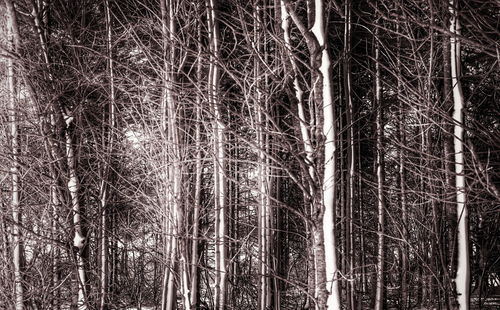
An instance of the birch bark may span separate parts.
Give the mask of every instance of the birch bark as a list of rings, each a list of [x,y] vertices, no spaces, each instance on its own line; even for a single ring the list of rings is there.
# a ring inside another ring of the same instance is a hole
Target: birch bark
[[[322,166],[323,177],[321,191],[318,196],[311,187],[313,217],[314,215],[316,224],[312,231],[315,267],[316,309],[340,309],[340,295],[338,281],[335,277],[338,271],[338,266],[336,252],[336,242],[334,230],[336,190],[336,131],[335,114],[332,90],[331,63],[326,42],[325,15],[323,0],[314,0],[314,10],[309,10],[313,3],[308,1],[308,17],[314,16],[312,27],[308,28],[302,23],[288,0],[282,0],[283,4],[288,14],[284,17],[290,16],[299,30],[306,40],[311,57],[310,64],[313,69],[311,87],[314,94],[314,103],[320,106],[316,108],[310,104],[311,124],[314,120],[313,127],[322,120],[322,127],[321,134],[325,139],[321,149],[324,155]],[[301,127],[304,143],[308,135],[305,129]],[[282,26],[285,31],[287,27],[286,19],[282,19]],[[295,82],[297,96],[301,94],[300,89]],[[309,171],[314,173],[314,163],[310,162],[311,167]],[[305,142],[306,150],[308,146]]]
[[[326,41],[326,33],[324,21],[325,17],[324,4],[322,0],[315,0],[314,25],[313,23],[312,32],[317,41],[321,55],[321,60],[319,68],[319,72],[322,80],[321,89],[322,100],[323,118],[323,135],[325,136],[324,149],[323,196],[323,204],[324,212],[322,222],[322,229],[324,236],[324,243],[326,283],[326,288],[328,293],[327,304],[327,308],[334,310],[341,309],[339,288],[338,280],[335,278],[338,271],[338,266],[336,252],[336,241],[334,229],[335,218],[334,217],[335,212],[336,188],[335,180],[336,174],[336,133],[335,114],[332,90],[332,80],[330,71],[331,63]]]
[[[220,39],[217,15],[217,0],[206,0],[207,7],[210,49],[210,64],[208,90],[208,96],[213,115],[214,161],[214,178],[215,222],[215,266],[216,270],[214,300],[214,308],[222,310],[226,308],[227,278],[227,256],[226,239],[227,231],[226,206],[225,153],[225,148],[224,125],[222,119],[220,108],[219,95],[220,69],[218,64],[220,52]]]
[[[11,210],[14,224],[11,231],[12,235],[12,244],[13,248],[12,255],[14,272],[14,304],[16,310],[24,310],[24,294],[22,270],[23,249],[22,236],[19,226],[22,220],[22,215],[20,205],[20,186],[19,163],[19,148],[18,129],[17,106],[16,74],[14,64],[12,57],[7,57],[8,100],[8,113],[11,154],[11,164],[10,168],[11,182]],[[14,6],[11,0],[6,0],[5,2],[7,9],[7,34],[9,46],[12,51],[17,54],[19,43],[19,35],[17,31],[17,21]]]
[[[451,14],[450,23],[450,31],[452,35],[450,41],[450,52],[451,74],[452,87],[454,107],[453,107],[454,135],[455,176],[456,196],[456,203],[458,226],[457,232],[458,248],[457,271],[455,280],[458,306],[460,310],[468,310],[470,305],[470,274],[469,251],[468,220],[468,210],[466,200],[464,166],[464,114],[463,110],[465,106],[460,78],[461,70],[460,30],[459,16],[457,10],[457,1],[451,0],[449,4],[449,9]]]

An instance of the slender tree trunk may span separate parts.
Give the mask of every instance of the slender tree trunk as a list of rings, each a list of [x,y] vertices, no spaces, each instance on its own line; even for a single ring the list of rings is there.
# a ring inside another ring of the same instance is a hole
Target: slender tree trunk
[[[303,99],[304,93],[299,80],[300,75],[298,66],[292,51],[290,23],[290,15],[287,8],[288,1],[282,0],[280,1],[281,17],[281,26],[285,43],[285,50],[288,60],[291,65],[293,74],[293,84],[295,93],[294,93],[297,104],[298,117],[299,127],[306,159],[307,171],[307,178],[309,181],[309,195],[315,191],[312,185],[315,181],[314,162],[313,156],[314,152],[308,126],[310,123],[307,121],[305,111]],[[313,254],[311,250],[309,250],[307,255],[308,271],[308,295],[305,299],[305,308],[310,308],[311,298],[314,294],[313,292],[315,279],[315,270]],[[309,224],[306,224],[306,235],[309,244],[310,241],[311,229]],[[304,200],[308,201],[307,195],[304,195]]]
[[[408,305],[408,279],[407,275],[408,271],[408,248],[407,243],[409,243],[408,237],[408,212],[406,196],[406,173],[405,160],[403,152],[400,148],[398,152],[399,165],[400,201],[402,220],[402,238],[403,240],[401,246],[401,305],[402,309],[407,309]],[[404,104],[402,100],[399,100],[400,107],[399,108],[400,118],[398,123],[399,125],[400,144],[404,146],[406,143],[406,138],[404,126],[405,113],[404,112]],[[402,91],[398,88],[398,94]]]
[[[107,43],[109,86],[110,97],[106,113],[103,114],[108,116],[107,124],[103,128],[103,148],[106,152],[102,170],[100,189],[101,230],[100,267],[100,297],[99,306],[100,310],[106,310],[108,302],[108,282],[109,267],[108,259],[109,255],[108,244],[108,210],[107,202],[109,198],[109,190],[111,157],[111,153],[113,150],[113,129],[115,125],[115,95],[114,72],[114,68],[112,48],[112,25],[110,5],[109,0],[105,0],[104,4],[105,8]]]
[[[450,31],[452,35],[450,42],[451,76],[454,107],[453,113],[454,129],[455,178],[456,194],[456,205],[458,221],[458,250],[457,271],[455,279],[458,305],[460,310],[468,310],[470,305],[470,274],[469,251],[468,220],[468,210],[466,202],[464,162],[464,114],[463,110],[465,106],[460,77],[461,73],[460,31],[460,25],[457,10],[457,1],[452,0],[449,7],[451,15],[450,22]]]
[[[84,254],[86,238],[83,233],[82,210],[79,195],[79,189],[80,187],[76,170],[76,160],[74,152],[73,140],[71,130],[73,120],[73,116],[63,114],[65,121],[65,142],[67,163],[69,172],[69,178],[67,186],[71,199],[73,227],[74,231],[73,245],[76,251],[75,252],[77,268],[78,282],[78,298],[77,305],[79,310],[86,310],[88,306],[87,301],[86,283],[87,285],[86,275]]]
[[[208,96],[214,119],[213,124],[214,144],[214,183],[215,217],[215,269],[216,267],[214,302],[214,309],[224,310],[226,306],[227,280],[227,259],[226,238],[227,230],[226,207],[225,150],[225,130],[221,115],[219,97],[219,89],[220,71],[218,62],[220,61],[219,54],[220,43],[216,0],[207,0],[207,5],[210,51],[210,67],[208,88],[209,96]]]
[[[360,279],[361,293],[366,294],[367,290],[368,278],[366,258],[365,233],[365,228],[364,210],[362,202],[363,200],[363,192],[362,188],[363,184],[363,180],[360,176],[357,181],[358,184],[357,187],[359,195],[358,200],[360,203],[358,204],[359,220],[359,251],[360,255],[359,256],[361,275]],[[361,160],[358,163],[358,171],[362,171],[362,165]],[[361,147],[358,147],[358,158],[361,158]],[[358,132],[358,142],[360,139],[360,135]],[[362,305],[362,301],[360,301],[360,305]]]
[[[297,102],[298,118],[301,136],[305,152],[309,167],[309,177],[313,182],[315,178],[314,176],[313,157],[313,150],[308,125],[309,123],[306,118],[303,99],[304,93],[299,80],[300,73],[294,56],[292,50],[291,42],[290,17],[286,8],[286,1],[282,0],[280,1],[281,17],[281,26],[285,43],[285,48],[287,56],[292,68],[293,76],[293,84],[295,92],[295,98]],[[312,193],[312,188],[309,189]]]
[[[56,310],[60,310],[61,304],[60,298],[61,292],[59,282],[60,280],[58,267],[61,254],[61,249],[58,247],[53,247],[51,252],[52,274],[51,282],[52,294],[52,309]],[[51,236],[53,240],[58,240],[59,236],[58,230],[59,222],[59,215],[61,207],[61,203],[57,191],[55,181],[57,177],[54,173],[51,173],[52,182],[50,191],[51,199],[52,215],[52,219]]]
[[[191,285],[190,289],[191,307],[194,309],[199,306],[199,279],[198,275],[199,269],[199,248],[200,226],[201,196],[202,163],[201,140],[201,130],[200,126],[201,118],[201,106],[197,106],[196,110],[197,118],[196,130],[195,137],[196,141],[195,186],[194,200],[193,221],[193,236],[191,252]]]
[[[336,252],[336,242],[334,230],[336,190],[336,129],[334,104],[332,92],[331,63],[327,48],[326,40],[324,2],[320,0],[314,0],[314,14],[310,8],[313,2],[308,1],[308,22],[313,21],[312,27],[307,27],[303,24],[289,1],[284,0],[283,3],[288,14],[282,19],[282,27],[286,29],[286,17],[290,16],[305,39],[311,56],[310,64],[314,71],[312,75],[312,81],[314,96],[314,104],[322,106],[317,108],[311,103],[309,110],[311,115],[310,126],[313,121],[311,128],[320,129],[314,125],[322,121],[322,132],[315,133],[326,137],[322,146],[324,153],[322,191],[319,196],[313,189],[310,194],[312,198],[312,209],[315,223],[311,230],[312,235],[315,267],[316,309],[340,309],[340,296],[338,280],[335,278],[338,271]],[[296,90],[299,95],[300,88],[295,85]],[[308,169],[314,173],[314,165]],[[320,113],[322,117],[318,117]]]
[[[272,294],[270,272],[271,267],[270,226],[270,198],[268,164],[268,159],[266,155],[268,152],[268,137],[266,133],[268,109],[268,98],[266,86],[267,80],[267,73],[261,63],[262,59],[265,63],[268,59],[266,44],[265,13],[265,2],[262,6],[259,0],[254,2],[254,9],[253,13],[254,21],[253,38],[257,54],[254,58],[254,86],[255,90],[253,97],[257,118],[256,130],[258,150],[258,197],[259,204],[258,208],[259,264],[259,306],[261,310],[270,309],[272,305]]]
[[[447,120],[453,106],[452,97],[450,52],[450,35],[445,35],[442,40],[442,55],[443,63],[442,68],[443,84],[442,97],[443,103],[441,112],[443,116],[441,119],[444,128],[443,141],[442,145],[444,154],[441,167],[444,171],[445,182],[443,191],[445,197],[451,197],[455,194],[452,170],[454,170],[453,159],[452,140],[453,124]],[[454,270],[455,261],[454,256],[456,247],[455,228],[455,216],[456,209],[450,199],[445,199],[442,215],[443,225],[448,227],[443,236],[443,244],[448,244],[448,248],[443,248],[442,263],[442,269],[446,271],[446,283],[445,296],[447,304],[447,309],[453,309],[455,302],[455,289],[451,277],[450,271]],[[447,15],[449,11],[448,2],[442,8],[442,14]],[[445,20],[442,25],[446,27],[447,21]]]
[[[195,178],[194,197],[193,220],[193,227],[191,253],[191,272],[190,279],[191,283],[190,290],[190,301],[192,309],[199,307],[199,279],[198,275],[199,269],[199,247],[200,225],[201,199],[202,175],[202,161],[201,138],[202,106],[202,101],[201,94],[197,94],[196,99],[196,114],[195,137],[195,145],[196,149],[195,162]],[[202,82],[202,70],[203,68],[201,56],[197,60],[196,75],[198,81]],[[200,54],[202,49],[201,42],[202,34],[201,33],[201,22],[200,20],[197,27],[199,44],[198,47]]]
[[[336,174],[336,135],[335,112],[332,91],[332,81],[330,69],[331,65],[330,58],[327,47],[327,39],[324,21],[325,19],[324,4],[322,0],[315,0],[315,19],[312,32],[317,41],[321,55],[321,60],[319,66],[319,73],[322,80],[321,88],[314,91],[321,92],[323,115],[323,135],[325,136],[324,149],[323,197],[323,204],[324,212],[322,220],[322,231],[324,235],[324,253],[326,280],[326,289],[328,293],[326,307],[333,310],[341,308],[339,286],[336,276],[338,271],[336,252],[336,241],[334,229],[335,217],[336,186],[335,182]]]
[[[378,217],[378,226],[377,230],[378,238],[377,261],[377,278],[376,285],[375,310],[382,310],[384,303],[384,277],[385,251],[384,246],[385,214],[384,191],[383,193],[384,182],[383,159],[383,148],[382,141],[384,133],[383,129],[382,108],[381,93],[382,95],[380,65],[378,27],[375,32],[375,103],[377,111],[376,122],[376,163],[377,185]]]
[[[176,40],[177,30],[175,20],[175,6],[179,3],[174,0],[161,0],[161,15],[164,58],[162,99],[161,106],[161,125],[164,138],[166,142],[166,151],[165,158],[167,165],[165,176],[166,203],[165,212],[166,248],[166,263],[162,299],[162,309],[170,310],[176,308],[177,300],[177,284],[176,277],[178,272],[180,276],[180,290],[185,308],[190,309],[189,287],[187,276],[187,261],[184,243],[180,240],[183,229],[183,210],[181,206],[181,196],[182,172],[179,134],[176,96],[174,89],[176,81],[175,69],[176,55]]]
[[[17,106],[16,74],[13,59],[8,56],[7,62],[8,98],[8,115],[10,131],[9,133],[11,152],[11,162],[10,166],[11,182],[11,208],[13,223],[11,230],[13,251],[12,252],[13,257],[14,279],[14,304],[16,310],[24,310],[23,268],[22,263],[24,254],[22,238],[20,227],[22,220],[22,216],[20,204],[20,185],[19,162],[19,148],[18,129]],[[7,7],[7,34],[10,49],[17,54],[19,43],[19,38],[17,22],[14,6],[11,0],[6,0],[5,3]]]
[[[406,146],[406,137],[404,125],[405,115],[404,101],[402,95],[402,82],[403,84],[401,73],[401,39],[398,35],[397,44],[397,95],[399,107],[399,118],[398,122],[399,142],[401,146],[398,151],[399,178],[400,194],[399,192],[402,221],[402,238],[403,240],[400,251],[401,255],[401,273],[400,277],[401,287],[401,309],[408,309],[408,248],[407,243],[409,243],[408,236],[408,215],[406,195],[406,170],[404,154],[401,147]],[[396,28],[399,30],[399,21]]]
[[[354,279],[354,227],[353,222],[354,218],[354,205],[355,169],[356,165],[355,160],[355,142],[354,138],[355,134],[354,130],[355,126],[353,120],[354,109],[353,105],[352,94],[351,53],[351,30],[352,26],[351,17],[351,1],[346,1],[344,11],[345,18],[344,25],[344,86],[346,106],[346,119],[348,128],[347,133],[347,141],[348,145],[347,155],[348,173],[347,177],[348,181],[347,188],[347,214],[348,220],[346,234],[346,252],[349,276]],[[355,309],[355,280],[350,280],[346,290],[348,304],[347,309]]]
[[[73,139],[71,131],[73,125],[74,117],[68,110],[55,100],[52,104],[54,123],[58,124],[57,120],[62,121],[62,129],[65,139],[64,144],[65,154],[57,157],[57,160],[66,160],[66,168],[64,169],[68,177],[66,188],[69,193],[72,217],[72,223],[74,235],[73,243],[76,266],[77,294],[76,298],[77,308],[80,310],[87,310],[88,304],[86,289],[85,250],[85,237],[83,233],[82,213],[82,209],[79,196],[79,186],[78,177],[76,169],[76,160],[74,152]],[[32,8],[32,15],[35,28],[38,34],[39,41],[45,65],[49,67],[50,61],[47,40],[46,36],[47,32],[42,29],[42,24],[40,18],[38,7],[34,1],[30,1]],[[28,82],[27,87],[33,97],[36,97],[35,91]],[[54,78],[51,73],[49,68],[47,72],[48,80],[53,82]],[[58,153],[54,149],[53,154]]]

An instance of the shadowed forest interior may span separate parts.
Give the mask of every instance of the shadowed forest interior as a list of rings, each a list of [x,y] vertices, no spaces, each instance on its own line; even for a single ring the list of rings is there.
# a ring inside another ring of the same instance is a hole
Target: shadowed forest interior
[[[492,0],[107,0],[0,0],[0,309],[33,310],[192,309],[333,309],[497,309],[500,305],[500,106],[499,1]]]

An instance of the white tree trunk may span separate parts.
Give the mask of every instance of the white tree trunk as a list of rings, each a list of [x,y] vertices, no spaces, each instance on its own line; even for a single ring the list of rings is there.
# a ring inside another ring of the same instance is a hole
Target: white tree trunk
[[[267,62],[268,56],[266,46],[265,19],[266,17],[265,6],[261,6],[259,0],[254,2],[253,18],[254,17],[253,38],[257,55],[254,55],[254,87],[253,99],[257,116],[256,133],[258,152],[258,161],[257,165],[258,174],[259,200],[258,212],[259,210],[258,226],[259,262],[260,266],[259,271],[260,282],[259,293],[259,305],[261,310],[270,309],[272,305],[271,270],[271,257],[270,204],[269,173],[268,156],[265,155],[269,152],[267,129],[268,97],[265,90],[268,78],[267,71],[262,67],[261,61]]]
[[[216,10],[216,0],[207,0],[209,36],[210,38],[210,68],[208,88],[210,105],[212,108],[213,117],[214,153],[214,176],[215,222],[215,262],[216,268],[214,300],[214,309],[225,310],[227,285],[227,273],[226,258],[227,254],[226,241],[227,224],[226,223],[226,196],[225,163],[225,143],[224,132],[225,128],[221,118],[219,103],[219,87],[220,71],[218,63],[219,59],[219,31]]]
[[[55,103],[54,106],[54,112],[61,116],[64,121],[64,126],[66,158],[68,173],[68,178],[67,189],[70,195],[72,216],[74,236],[73,237],[73,245],[77,250],[75,256],[77,271],[78,290],[77,303],[78,310],[86,310],[88,306],[86,292],[86,274],[83,254],[83,250],[85,245],[85,237],[83,236],[80,203],[78,195],[79,189],[79,184],[76,170],[76,166],[74,154],[74,150],[70,128],[74,118]],[[38,8],[34,5],[32,8],[32,18],[39,37],[39,41],[45,63],[48,65],[50,62],[47,41],[45,37],[45,33],[41,28],[41,23]],[[34,91],[30,85],[26,85],[32,95],[34,95]],[[50,81],[55,80],[49,71],[48,74]],[[12,1],[6,0],[7,3]]]
[[[285,43],[285,47],[292,69],[294,77],[293,82],[298,111],[299,125],[305,153],[309,166],[309,176],[311,180],[314,180],[313,153],[314,153],[308,128],[308,122],[307,122],[304,110],[303,95],[304,92],[300,84],[298,76],[299,76],[298,67],[294,56],[292,50],[290,32],[290,17],[286,8],[285,1],[281,0],[280,2],[281,16],[281,26],[283,33]]]
[[[384,287],[383,275],[384,271],[383,269],[384,265],[384,217],[383,192],[382,159],[382,147],[381,143],[382,133],[380,98],[381,98],[380,72],[379,57],[379,47],[376,42],[375,53],[375,103],[377,111],[376,124],[376,135],[377,139],[376,148],[376,170],[377,180],[378,222],[377,230],[378,238],[377,263],[376,289],[375,304],[375,310],[382,310],[383,303]]]
[[[315,78],[312,82],[315,94],[314,95],[315,100],[322,105],[322,117],[323,124],[322,133],[325,137],[324,146],[324,155],[322,189],[322,201],[318,201],[313,191],[308,194],[313,195],[313,210],[322,216],[317,219],[321,227],[312,228],[314,246],[319,248],[314,248],[316,270],[315,274],[316,278],[315,282],[317,302],[316,308],[321,309],[327,308],[336,310],[341,308],[338,280],[335,278],[338,271],[338,267],[336,255],[336,242],[334,230],[335,201],[336,193],[335,179],[336,173],[336,133],[335,114],[332,91],[332,80],[330,72],[331,63],[326,44],[326,32],[324,22],[324,0],[314,0],[314,22],[311,31],[304,25],[298,15],[293,9],[290,0],[281,0],[281,11],[287,13],[282,15],[282,27],[285,32],[285,39],[289,36],[287,19],[289,15],[301,33],[305,38],[311,55],[311,62],[313,66],[318,65],[318,72],[314,72]],[[303,137],[305,149],[308,149],[308,129],[301,126],[301,132]],[[310,108],[311,121],[320,122],[321,118],[314,114],[314,108]],[[297,80],[295,80],[295,86],[298,99],[303,95]],[[305,123],[299,104],[299,116],[301,125]],[[310,171],[314,167],[314,163],[310,161]],[[286,42],[287,48],[290,49],[290,43]],[[310,1],[307,2],[309,10]]]
[[[332,93],[332,81],[330,73],[330,69],[331,63],[327,48],[326,39],[326,34],[324,22],[324,5],[323,0],[315,0],[315,19],[312,31],[319,45],[321,52],[321,61],[319,69],[322,78],[323,118],[323,133],[325,137],[324,156],[323,202],[324,210],[322,228],[324,235],[324,245],[326,269],[326,288],[328,292],[327,307],[333,310],[341,309],[338,282],[336,275],[338,271],[338,267],[336,253],[336,240],[334,230],[334,213],[336,194],[335,184],[336,166],[336,130],[334,104]]]
[[[78,284],[78,298],[77,305],[79,310],[87,310],[86,283],[86,275],[83,255],[83,251],[85,244],[85,238],[83,234],[80,202],[78,194],[79,190],[79,184],[76,171],[76,165],[73,144],[70,129],[71,124],[73,121],[73,117],[65,114],[64,116],[66,128],[65,133],[66,139],[65,143],[66,151],[66,155],[69,172],[69,179],[67,185],[68,190],[70,194],[73,218],[73,228],[74,232],[73,245],[77,250],[75,253],[77,266]]]
[[[455,280],[458,305],[460,310],[468,310],[470,302],[470,275],[469,252],[468,221],[468,211],[466,203],[464,166],[464,134],[463,119],[464,99],[460,79],[461,72],[460,71],[461,60],[459,34],[460,36],[460,26],[457,11],[457,5],[455,1],[451,0],[449,6],[451,15],[450,24],[450,31],[452,35],[450,41],[451,74],[454,108],[453,112],[454,128],[454,143],[455,165],[456,203],[458,222],[458,248],[457,271]]]
[[[198,277],[199,267],[198,269],[199,259],[199,238],[201,202],[202,178],[202,161],[201,138],[202,105],[202,98],[199,92],[196,97],[196,109],[195,142],[196,149],[195,162],[195,182],[194,195],[193,218],[193,227],[191,253],[191,266],[190,282],[191,280],[190,292],[191,306],[196,308],[198,305],[198,288],[199,282]],[[202,70],[203,66],[201,56],[197,61],[196,77],[198,81],[202,82]],[[199,41],[198,45],[199,53],[202,50],[201,41],[202,34],[201,33],[202,22],[199,19],[197,28]]]
[[[375,298],[375,310],[382,310],[384,302],[384,266],[385,262],[384,241],[385,215],[384,212],[384,195],[383,190],[384,184],[383,161],[383,148],[382,141],[384,133],[383,129],[382,118],[381,96],[382,92],[381,83],[379,57],[379,44],[376,40],[375,47],[375,103],[377,111],[376,122],[376,168],[377,180],[378,222],[377,234],[378,234],[377,267],[376,295]],[[376,39],[378,40],[378,27],[375,33]]]
[[[108,256],[108,215],[107,204],[109,193],[109,179],[111,156],[113,149],[113,131],[115,120],[115,95],[114,72],[114,66],[112,48],[112,21],[109,0],[105,0],[105,13],[106,21],[107,43],[108,68],[109,80],[110,101],[107,107],[108,116],[107,125],[109,126],[104,126],[103,137],[104,138],[103,145],[106,152],[106,157],[101,170],[100,198],[101,220],[101,250],[100,257],[101,261],[100,280],[100,297],[99,306],[100,310],[107,310],[108,276],[109,269]]]
[[[16,310],[24,310],[24,294],[22,274],[22,264],[23,250],[22,237],[20,227],[22,216],[20,206],[20,197],[19,162],[18,160],[19,150],[17,108],[16,101],[17,97],[15,71],[13,58],[7,57],[7,64],[8,94],[8,113],[10,132],[11,162],[10,172],[11,174],[11,208],[13,220],[12,234],[13,256],[14,280],[14,304]],[[19,43],[19,39],[15,9],[11,0],[6,0],[7,14],[7,35],[11,51],[17,53]]]
[[[161,125],[166,143],[165,147],[166,151],[165,157],[167,166],[166,179],[166,202],[165,215],[168,222],[164,224],[168,232],[167,237],[167,251],[165,255],[167,259],[165,273],[164,290],[162,307],[168,310],[176,308],[177,290],[178,290],[176,276],[180,273],[179,289],[186,309],[190,309],[189,287],[187,273],[187,259],[185,255],[185,242],[181,240],[183,229],[183,211],[181,201],[182,169],[177,117],[177,97],[174,89],[176,81],[176,36],[177,32],[175,20],[175,6],[179,3],[174,0],[162,0],[161,6],[163,41],[163,47],[167,58],[164,64],[164,87],[162,96],[161,111],[162,120]]]

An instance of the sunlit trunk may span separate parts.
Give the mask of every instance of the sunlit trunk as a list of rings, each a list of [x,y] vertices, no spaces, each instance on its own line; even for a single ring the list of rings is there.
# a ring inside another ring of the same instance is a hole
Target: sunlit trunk
[[[109,0],[105,0],[104,4],[105,8],[107,43],[107,54],[108,60],[107,67],[109,78],[109,91],[110,93],[109,102],[106,108],[108,110],[103,114],[108,116],[107,121],[103,127],[103,148],[106,152],[104,162],[101,168],[100,200],[101,221],[100,260],[101,265],[100,276],[100,299],[99,306],[100,310],[107,310],[108,296],[107,297],[108,289],[109,260],[108,250],[108,210],[107,202],[109,198],[109,187],[111,168],[110,170],[111,154],[113,150],[113,131],[115,120],[115,95],[114,72],[114,66],[112,48],[112,25],[110,5]]]
[[[226,236],[227,232],[226,205],[226,185],[225,172],[226,168],[225,147],[225,130],[221,115],[219,90],[220,70],[218,62],[220,61],[219,56],[220,42],[217,12],[217,4],[216,0],[207,0],[208,25],[209,33],[210,55],[210,64],[208,90],[208,97],[213,117],[213,141],[214,163],[214,195],[215,217],[215,279],[214,308],[222,310],[225,309],[227,288],[227,259]]]
[[[22,269],[23,251],[23,247],[22,236],[20,227],[22,219],[22,215],[20,205],[20,184],[19,161],[19,147],[18,130],[16,77],[13,58],[7,57],[8,102],[8,103],[8,111],[10,150],[11,152],[10,156],[11,160],[10,166],[11,184],[11,198],[10,202],[12,215],[13,225],[11,229],[13,250],[12,251],[12,260],[14,272],[14,304],[16,310],[24,310],[24,294]],[[7,35],[10,51],[17,53],[19,42],[19,36],[15,9],[11,0],[6,0],[7,14]]]
[[[461,71],[460,31],[460,26],[456,1],[451,0],[449,8],[451,13],[450,24],[450,31],[452,35],[450,41],[451,78],[454,107],[453,111],[454,131],[455,180],[456,192],[456,205],[458,221],[457,237],[458,243],[458,248],[457,271],[455,279],[457,298],[459,309],[464,310],[469,309],[470,301],[470,273],[469,252],[468,219],[468,210],[466,200],[464,166],[464,114],[463,110],[465,106],[461,83],[460,79]]]
[[[328,53],[326,32],[324,22],[325,16],[323,0],[314,0],[314,15],[315,17],[312,32],[318,44],[318,51],[321,55],[319,66],[319,74],[318,78],[321,79],[321,88],[317,88],[315,92],[321,92],[323,119],[323,135],[325,136],[324,147],[324,163],[322,192],[324,213],[322,220],[322,231],[324,238],[324,253],[326,281],[326,289],[328,294],[326,306],[330,309],[340,309],[340,296],[337,277],[338,267],[336,253],[336,240],[334,231],[335,215],[336,186],[335,182],[336,172],[336,135],[335,112],[332,91],[332,81],[330,69],[331,65],[330,57]],[[318,308],[322,308],[321,304]]]
[[[254,91],[252,95],[257,116],[256,131],[258,159],[257,165],[258,175],[258,228],[259,266],[259,307],[263,310],[272,308],[271,267],[271,256],[270,237],[271,232],[270,223],[270,190],[268,156],[266,155],[269,151],[267,128],[267,115],[269,115],[268,104],[269,100],[266,87],[267,83],[267,72],[265,66],[267,64],[268,54],[266,45],[267,37],[265,28],[266,8],[258,0],[254,2],[253,19],[253,36],[256,52],[254,59]]]
[[[195,174],[194,197],[194,203],[192,219],[193,230],[192,235],[191,253],[190,292],[190,299],[191,307],[194,308],[198,307],[199,299],[199,262],[199,247],[200,225],[201,201],[202,177],[202,161],[201,138],[202,106],[202,101],[201,94],[197,94],[196,99],[196,105],[195,144]],[[201,57],[198,57],[196,65],[196,77],[198,81],[202,82],[202,70],[203,66]],[[198,33],[198,37],[201,43],[201,21],[200,19],[197,27]],[[200,42],[198,48],[200,53],[202,48],[202,47]]]
[[[67,185],[68,190],[70,194],[72,210],[73,230],[74,230],[73,245],[76,249],[75,253],[76,259],[78,279],[78,298],[77,305],[79,310],[83,310],[87,309],[86,274],[84,256],[84,251],[86,239],[83,233],[82,212],[79,195],[79,190],[80,186],[76,170],[76,160],[74,152],[73,140],[71,130],[73,119],[74,117],[64,114],[66,128],[65,129],[65,142],[67,163],[69,172],[69,179]]]
[[[177,108],[176,95],[174,91],[176,80],[175,72],[176,50],[175,42],[177,33],[174,6],[178,3],[174,0],[162,0],[160,4],[163,42],[163,84],[161,102],[161,123],[162,135],[165,142],[164,151],[164,159],[166,164],[164,175],[165,204],[164,208],[165,254],[165,265],[162,298],[162,309],[171,310],[176,308],[177,300],[177,283],[181,284],[180,288],[182,293],[186,283],[182,279],[187,279],[178,273],[185,273],[185,258],[179,261],[179,254],[184,249],[180,245],[182,226],[182,215],[180,189],[182,180],[177,119]],[[188,303],[185,308],[189,309],[189,298],[184,298],[184,303]],[[179,265],[180,261],[184,262],[184,266]],[[178,276],[182,281],[175,281]]]
[[[286,17],[290,16],[305,39],[310,53],[310,64],[314,71],[311,73],[314,103],[317,107],[310,103],[309,112],[311,116],[310,122],[311,128],[320,129],[318,125],[322,122],[322,130],[314,133],[323,135],[324,139],[320,148],[324,153],[324,160],[322,164],[323,176],[321,191],[318,195],[312,188],[314,162],[308,162],[309,170],[311,209],[315,224],[311,230],[312,237],[315,269],[315,296],[317,309],[340,309],[340,297],[338,281],[336,278],[338,270],[336,255],[336,243],[334,231],[336,188],[336,128],[334,104],[332,92],[331,63],[326,44],[327,40],[324,20],[325,18],[324,5],[323,0],[307,1],[308,22],[313,24],[310,28],[305,26],[289,1],[283,0],[282,2],[288,14],[282,17],[282,28],[286,31],[288,26]],[[307,128],[300,127],[307,153]],[[301,97],[300,84],[295,83],[296,96]],[[299,105],[299,121],[304,124],[301,114]]]
[[[383,148],[382,141],[384,133],[383,126],[381,97],[382,93],[379,50],[378,37],[378,29],[377,27],[375,41],[375,97],[376,119],[376,164],[377,186],[377,194],[378,224],[377,229],[378,239],[376,285],[375,310],[382,310],[384,303],[384,269],[385,259],[384,240],[385,222],[384,185],[383,156]]]
[[[298,115],[297,115],[303,147],[305,154],[307,168],[307,178],[309,182],[308,194],[311,194],[314,190],[311,186],[315,179],[313,154],[314,152],[309,130],[310,124],[306,118],[304,103],[304,93],[299,79],[300,74],[291,43],[290,15],[289,14],[286,5],[289,1],[280,0],[281,20],[281,27],[283,31],[285,53],[291,66],[293,74],[293,78],[294,94],[297,106]],[[314,295],[315,279],[315,272],[313,252],[310,248],[307,255],[308,269],[308,290],[309,294],[305,297],[306,301],[304,307],[308,308]],[[306,224],[307,237],[309,243],[311,232],[310,225]],[[303,198],[306,202],[308,199],[306,193]],[[313,121],[311,118],[311,124]]]

